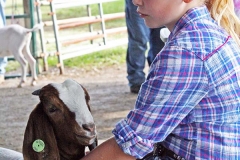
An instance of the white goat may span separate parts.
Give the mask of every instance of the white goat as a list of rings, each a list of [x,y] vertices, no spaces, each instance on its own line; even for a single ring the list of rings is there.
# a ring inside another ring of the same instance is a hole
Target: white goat
[[[0,28],[0,57],[8,56],[8,55],[12,54],[16,60],[20,63],[22,71],[21,79],[20,83],[17,87],[22,87],[22,83],[26,82],[27,67],[29,62],[30,66],[32,76],[32,80],[31,85],[35,85],[36,83],[37,78],[36,69],[36,61],[33,57],[30,51],[31,33],[32,32],[38,30],[42,28],[42,25],[40,24],[35,25],[32,29],[28,29],[16,24],[12,24],[14,25],[10,25]]]

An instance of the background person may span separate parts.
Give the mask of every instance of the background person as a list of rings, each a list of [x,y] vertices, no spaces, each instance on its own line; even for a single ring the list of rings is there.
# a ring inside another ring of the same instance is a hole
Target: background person
[[[147,61],[149,66],[160,51],[163,48],[164,44],[160,38],[160,29],[164,28],[163,27],[153,28],[155,29],[150,29],[145,25],[144,21],[139,15],[136,11],[137,10],[137,6],[135,6],[132,2],[132,0],[125,0],[125,6],[126,22],[128,34],[128,44],[126,61],[127,67],[127,77],[129,84],[130,88],[130,92],[134,93],[138,93],[139,90],[141,85],[145,80],[145,72],[144,74],[145,63],[146,59],[145,54],[148,48],[147,44],[148,44],[149,41],[149,48],[150,46],[147,56]]]
[[[6,19],[4,9],[6,0],[0,0],[0,28],[4,26],[5,26],[6,22]],[[5,68],[7,64],[7,57],[0,57],[0,82],[1,84],[4,80]],[[0,36],[1,38],[1,34]]]

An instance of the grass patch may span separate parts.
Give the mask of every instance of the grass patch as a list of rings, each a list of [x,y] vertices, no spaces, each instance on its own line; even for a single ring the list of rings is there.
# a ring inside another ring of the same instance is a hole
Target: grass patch
[[[78,17],[88,16],[87,13],[87,7],[85,6],[75,6],[77,7],[73,7],[62,9],[57,9],[56,11],[57,19],[75,18]],[[124,12],[124,1],[118,0],[120,1],[116,1],[107,3],[103,3],[103,13],[105,14],[121,12]],[[43,21],[51,20],[51,18],[48,14],[50,11],[50,7],[48,6],[42,6],[41,9],[42,13],[42,17]],[[93,5],[89,5],[91,9],[91,15],[95,16],[98,15],[99,15],[98,5],[96,4],[91,4]]]
[[[16,69],[21,67],[19,63],[16,61],[8,61],[8,63],[5,69],[6,69],[6,72],[8,72],[16,70]]]
[[[69,67],[78,67],[97,66],[95,67],[104,66],[108,66],[118,64],[116,65],[125,63],[126,55],[126,46],[121,46],[113,48],[81,56],[65,60],[64,61],[64,66]],[[57,19],[63,19],[74,18],[78,17],[87,16],[87,6],[77,6],[75,7],[60,9],[56,9]],[[112,2],[103,3],[103,10],[104,14],[115,13],[120,12],[124,12],[125,2],[121,0]],[[69,29],[71,31],[66,30],[59,32],[61,38],[66,35],[73,35],[80,34],[83,32],[88,31],[88,25],[82,26]],[[17,1],[16,7],[12,5],[12,1],[7,1],[6,5],[5,10],[8,15],[11,15],[13,10],[17,9],[18,14],[23,14],[23,9],[21,1]],[[126,26],[125,19],[117,19],[119,20],[110,21],[105,23],[107,29],[117,27]],[[48,21],[52,18],[47,14],[51,11],[49,6],[41,6],[42,18],[43,21]],[[95,4],[90,5],[91,11],[92,16],[99,15],[98,5]],[[56,56],[48,58],[48,66],[55,66],[58,62]],[[45,34],[45,38],[52,37],[53,35],[53,31],[51,27],[47,28],[46,26]],[[49,44],[45,46],[47,47],[47,52],[55,52],[55,44]],[[11,61],[7,67],[7,71],[10,71],[17,67],[17,63],[13,65]],[[122,37],[126,37],[126,35],[117,34],[108,38],[111,39],[118,39]],[[101,30],[101,25],[99,24],[93,24],[94,30]],[[40,65],[42,62],[40,59]],[[79,45],[84,45],[82,44],[76,44]],[[40,49],[40,46],[37,47]],[[23,21],[23,19],[20,20]]]
[[[105,66],[118,65],[122,64],[126,62],[126,46],[120,46],[115,48],[101,51],[73,58],[65,60],[64,61],[64,66],[69,67],[80,67],[78,68],[87,67],[101,67]],[[55,57],[51,57],[47,59],[50,66],[54,66],[57,62],[57,58]]]

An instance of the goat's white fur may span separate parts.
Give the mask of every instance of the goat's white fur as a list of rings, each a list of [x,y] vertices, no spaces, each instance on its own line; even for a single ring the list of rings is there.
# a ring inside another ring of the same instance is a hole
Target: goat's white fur
[[[23,83],[26,82],[27,68],[28,63],[29,63],[31,71],[32,76],[32,80],[31,84],[35,86],[37,78],[36,69],[36,61],[33,57],[30,51],[30,45],[32,32],[38,30],[42,28],[42,25],[40,24],[35,25],[32,29],[28,29],[16,24],[12,24],[14,25],[10,25],[0,28],[0,57],[8,56],[8,55],[12,54],[16,60],[20,63],[22,71],[21,79],[20,84],[17,86],[21,88]]]
[[[71,111],[75,113],[76,117],[76,122],[81,126],[83,125],[81,124],[94,123],[93,117],[92,117],[90,112],[88,109],[85,98],[85,94],[83,89],[76,81],[69,79],[68,79],[62,83],[51,83],[52,86],[57,89],[59,93],[59,97],[70,110]],[[78,106],[82,106],[81,109],[79,109],[80,107]]]

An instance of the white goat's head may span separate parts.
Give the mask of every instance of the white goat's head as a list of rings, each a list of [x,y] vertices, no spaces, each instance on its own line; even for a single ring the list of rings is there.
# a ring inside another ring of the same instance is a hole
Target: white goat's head
[[[96,145],[96,129],[94,121],[92,116],[90,110],[89,102],[90,98],[85,88],[75,81],[69,79],[61,83],[52,83],[45,86],[41,89],[34,92],[33,91],[33,95],[38,95],[40,99],[40,102],[35,109],[31,113],[25,133],[24,138],[23,149],[24,159],[30,159],[44,156],[48,159],[59,157],[63,157],[66,159],[70,159],[81,158],[84,154],[84,150],[85,146],[89,146],[93,149]],[[42,153],[32,153],[36,156],[34,156],[27,158],[29,154],[29,150],[33,150],[31,147],[33,142],[37,139],[41,139],[45,144],[45,151]],[[91,146],[93,143],[93,147]]]

